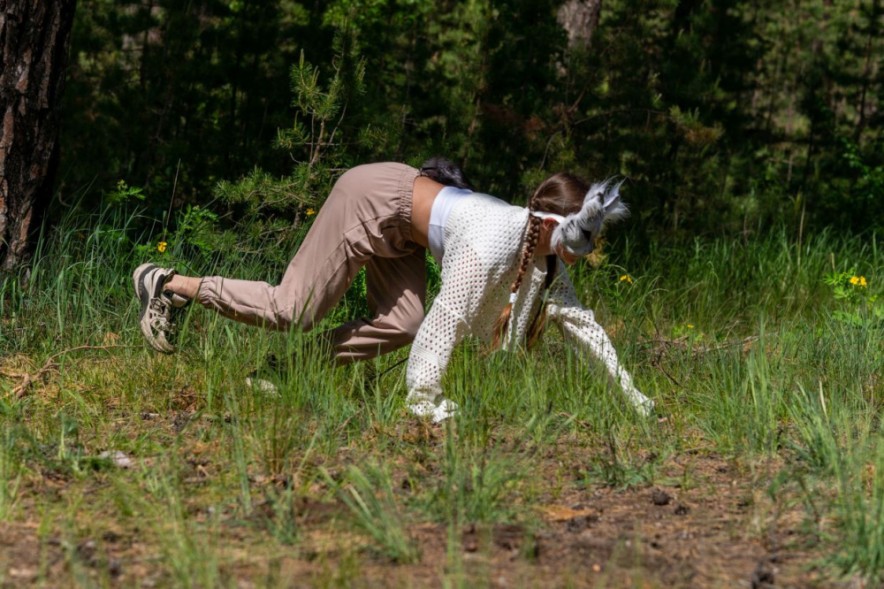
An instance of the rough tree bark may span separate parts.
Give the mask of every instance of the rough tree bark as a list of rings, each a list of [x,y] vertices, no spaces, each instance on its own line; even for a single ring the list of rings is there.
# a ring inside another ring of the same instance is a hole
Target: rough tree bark
[[[58,107],[64,79],[64,71],[76,0],[0,0],[0,122],[0,272],[9,272],[27,262],[33,235],[51,195],[58,150],[57,143],[59,120]]]
[[[566,0],[559,8],[557,14],[557,20],[567,33],[569,48],[584,47],[589,47],[593,33],[598,26],[602,5],[602,0]]]

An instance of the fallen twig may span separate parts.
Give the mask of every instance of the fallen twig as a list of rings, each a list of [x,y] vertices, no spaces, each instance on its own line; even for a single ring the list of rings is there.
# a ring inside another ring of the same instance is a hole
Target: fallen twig
[[[639,344],[648,347],[652,353],[651,364],[658,369],[675,385],[681,387],[681,383],[666,370],[663,365],[663,360],[668,350],[673,349],[688,351],[696,356],[739,346],[744,353],[750,349],[753,343],[759,340],[761,336],[749,336],[741,339],[728,341],[715,344],[691,344],[689,336],[683,336],[673,339],[663,338],[659,333],[655,338],[646,340]]]
[[[22,382],[11,391],[11,396],[17,399],[23,398],[28,392],[33,383],[41,379],[50,371],[57,368],[56,359],[66,354],[77,351],[88,350],[107,350],[115,348],[121,348],[134,347],[129,345],[107,345],[103,346],[81,345],[61,351],[49,356],[42,367],[33,375],[26,373],[17,377],[22,378]]]

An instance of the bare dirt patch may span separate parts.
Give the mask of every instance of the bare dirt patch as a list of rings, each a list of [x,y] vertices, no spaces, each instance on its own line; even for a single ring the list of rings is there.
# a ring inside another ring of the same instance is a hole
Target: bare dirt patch
[[[415,522],[407,527],[421,554],[416,564],[398,564],[380,555],[367,537],[348,525],[348,508],[338,501],[314,501],[300,497],[293,504],[299,537],[290,546],[269,551],[261,548],[267,528],[255,522],[271,522],[276,515],[259,501],[251,518],[225,517],[215,542],[223,580],[241,587],[345,584],[360,587],[441,587],[445,577],[497,587],[754,587],[818,587],[849,586],[829,577],[816,565],[821,554],[817,539],[802,530],[803,513],[800,504],[785,497],[772,498],[763,492],[763,482],[716,456],[689,456],[693,484],[619,489],[590,484],[559,494],[554,502],[534,505],[535,517],[526,523],[494,524],[466,524],[455,530],[441,523]],[[110,520],[94,527],[87,536],[55,530],[32,521],[7,524],[0,532],[0,551],[4,588],[62,583],[82,575],[115,586],[176,586],[152,537],[135,526],[122,527]],[[42,490],[64,496],[64,481],[50,481]],[[256,485],[286,486],[286,479],[257,481]],[[666,465],[674,474],[685,467],[677,458]]]
[[[447,432],[422,422],[406,421],[386,431],[366,431],[359,443],[328,456],[296,455],[292,461],[307,470],[325,469],[334,479],[351,464],[359,464],[388,438],[400,444],[387,460],[405,528],[421,555],[416,563],[402,564],[385,555],[370,537],[353,524],[353,514],[317,476],[259,473],[261,465],[250,465],[246,483],[236,479],[228,438],[215,434],[211,428],[231,422],[229,416],[203,414],[198,396],[187,386],[171,391],[164,405],[148,406],[133,414],[114,406],[114,418],[128,429],[115,441],[129,443],[135,466],[124,471],[104,470],[74,473],[50,466],[58,448],[37,446],[24,473],[11,517],[0,528],[0,587],[99,585],[119,587],[177,587],[189,573],[175,568],[173,532],[190,541],[195,554],[204,554],[218,584],[240,587],[289,586],[442,587],[446,579],[465,586],[516,587],[746,587],[757,588],[857,587],[855,580],[840,581],[821,560],[834,549],[815,535],[796,491],[769,493],[771,481],[786,470],[775,458],[755,464],[738,463],[711,452],[687,451],[655,462],[654,484],[633,483],[623,489],[589,477],[586,468],[595,449],[569,439],[556,442],[530,457],[530,470],[515,479],[524,485],[507,497],[517,515],[499,523],[441,523],[427,511],[409,508],[419,489],[441,484],[440,456],[444,454]],[[163,527],[170,501],[150,496],[161,492],[146,488],[138,473],[156,473],[174,483],[186,530]],[[520,437],[502,434],[491,442],[514,456],[529,453]],[[105,448],[106,433],[91,438],[84,433],[79,441],[94,455]],[[166,456],[133,443],[140,438],[175,449]],[[253,499],[247,509],[237,498],[244,483]],[[284,510],[272,500],[286,493],[292,498]],[[5,362],[4,370],[23,370],[23,363]],[[288,463],[273,464],[290,473]]]

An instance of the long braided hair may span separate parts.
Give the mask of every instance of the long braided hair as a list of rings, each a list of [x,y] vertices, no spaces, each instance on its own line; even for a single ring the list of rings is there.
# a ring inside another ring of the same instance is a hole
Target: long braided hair
[[[569,173],[558,173],[543,181],[537,188],[528,202],[528,212],[547,212],[565,216],[579,210],[589,188],[588,184],[579,178]],[[535,253],[541,231],[542,219],[529,214],[528,221],[520,257],[518,272],[510,287],[511,301],[518,291]],[[547,269],[540,306],[529,324],[526,337],[526,347],[530,348],[536,343],[545,328],[546,320],[546,292],[554,280],[557,267],[557,256],[553,254],[546,257]],[[491,348],[496,349],[500,347],[506,335],[511,319],[514,302],[508,302],[494,324]]]

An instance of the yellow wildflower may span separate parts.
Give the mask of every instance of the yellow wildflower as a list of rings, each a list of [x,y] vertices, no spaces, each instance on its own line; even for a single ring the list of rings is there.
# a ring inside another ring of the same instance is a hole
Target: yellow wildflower
[[[166,250],[168,245],[166,241],[160,241],[157,245],[157,251],[160,253],[164,253]]]
[[[626,274],[623,275],[619,277],[619,282],[625,282],[629,284],[633,284],[633,279],[630,275]]]
[[[306,211],[306,215],[308,216],[312,216],[316,214],[316,211],[312,208],[307,208]]]
[[[850,284],[864,288],[867,287],[867,280],[865,276],[852,276],[850,279]]]

